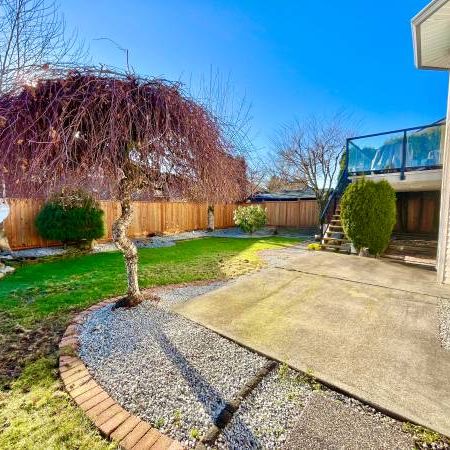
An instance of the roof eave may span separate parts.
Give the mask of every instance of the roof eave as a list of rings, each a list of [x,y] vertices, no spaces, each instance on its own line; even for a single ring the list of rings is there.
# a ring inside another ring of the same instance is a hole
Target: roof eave
[[[415,16],[413,18],[411,22],[413,39],[414,57],[415,66],[420,69],[439,70],[448,71],[448,68],[431,66],[427,65],[423,65],[422,61],[421,46],[421,39],[420,26],[437,11],[449,0],[434,0],[426,6]]]

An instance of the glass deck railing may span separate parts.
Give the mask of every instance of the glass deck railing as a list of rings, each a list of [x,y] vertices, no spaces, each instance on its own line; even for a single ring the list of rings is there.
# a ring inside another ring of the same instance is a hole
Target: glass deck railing
[[[441,122],[423,127],[412,128],[351,138],[347,142],[347,151],[348,171],[350,175],[378,173],[401,172],[432,169],[440,168],[442,163],[442,151],[444,142],[445,122]]]

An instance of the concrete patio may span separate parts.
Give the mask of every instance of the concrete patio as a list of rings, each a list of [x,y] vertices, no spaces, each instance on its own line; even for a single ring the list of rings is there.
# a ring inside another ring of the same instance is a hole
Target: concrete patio
[[[245,345],[303,371],[311,370],[315,377],[381,409],[431,428],[445,435],[450,435],[450,351],[444,350],[439,335],[439,312],[440,298],[450,298],[450,288],[438,285],[433,271],[375,259],[321,252],[310,252],[298,248],[278,252],[278,256],[273,257],[269,267],[176,307],[181,314]]]

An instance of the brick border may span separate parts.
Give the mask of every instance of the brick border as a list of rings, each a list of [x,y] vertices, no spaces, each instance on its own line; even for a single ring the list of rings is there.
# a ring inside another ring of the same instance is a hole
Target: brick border
[[[60,353],[59,364],[59,373],[66,390],[72,399],[86,414],[105,437],[117,442],[120,447],[125,450],[180,450],[184,448],[179,442],[163,434],[138,417],[128,412],[117,403],[95,380],[90,374],[87,368],[78,356],[79,342],[79,327],[90,313],[116,301],[115,298],[103,301],[79,313],[68,326],[59,344]]]

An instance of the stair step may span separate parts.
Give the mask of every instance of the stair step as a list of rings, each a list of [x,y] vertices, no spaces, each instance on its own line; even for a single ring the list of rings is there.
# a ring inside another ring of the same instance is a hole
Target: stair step
[[[342,245],[328,244],[322,244],[322,247],[326,249],[327,248],[337,249],[339,250],[343,248]]]
[[[329,225],[328,229],[336,229],[343,230],[343,226],[341,225]]]
[[[340,237],[345,236],[345,232],[344,234],[343,230],[327,230],[325,234],[328,235],[330,235],[330,237],[334,236],[338,236]]]
[[[341,238],[325,237],[322,239],[325,241],[337,241],[343,243],[347,243],[349,242],[345,237]]]

